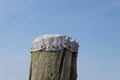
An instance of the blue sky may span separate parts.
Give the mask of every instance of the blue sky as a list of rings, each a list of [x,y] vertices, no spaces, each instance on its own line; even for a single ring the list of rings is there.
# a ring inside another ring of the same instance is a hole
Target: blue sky
[[[120,80],[120,25],[120,0],[65,0],[12,0],[0,0],[0,55],[0,80],[28,80],[30,63],[30,49],[32,41],[37,37],[42,35],[51,33],[53,34],[57,33],[60,34],[64,34],[72,37],[78,40],[80,44],[78,59],[78,80]]]

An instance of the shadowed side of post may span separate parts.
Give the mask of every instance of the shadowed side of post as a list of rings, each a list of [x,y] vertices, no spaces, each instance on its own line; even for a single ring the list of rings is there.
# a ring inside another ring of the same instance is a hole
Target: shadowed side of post
[[[77,68],[76,66],[78,49],[79,47],[78,42],[70,37],[64,36],[65,35],[53,34],[47,34],[49,35],[44,35],[37,38],[33,41],[31,51],[31,60],[30,69],[29,80],[77,80]]]

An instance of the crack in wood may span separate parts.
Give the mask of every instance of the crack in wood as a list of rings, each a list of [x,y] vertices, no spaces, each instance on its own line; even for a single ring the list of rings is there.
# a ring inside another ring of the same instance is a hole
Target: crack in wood
[[[64,62],[63,64],[66,52],[66,48],[64,48],[64,50],[62,54],[62,57],[60,63],[59,73],[60,75],[59,74],[59,79],[57,80],[60,80],[62,73],[63,66]]]

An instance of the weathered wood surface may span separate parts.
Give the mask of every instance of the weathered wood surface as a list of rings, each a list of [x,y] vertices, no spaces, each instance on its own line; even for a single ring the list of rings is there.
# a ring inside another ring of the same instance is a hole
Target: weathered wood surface
[[[75,52],[73,52],[72,55],[71,68],[71,69],[70,73],[71,71],[70,75],[70,79],[68,80],[77,80],[77,53]]]
[[[71,73],[71,70],[72,69],[74,68],[74,67],[72,68],[71,64],[73,63],[71,63],[72,59],[72,53],[69,51],[65,49],[60,51],[54,52],[32,52],[31,55],[31,64],[30,75],[29,80],[77,80],[75,79],[70,79],[70,76],[72,72],[72,74],[73,74],[73,69],[72,71]]]

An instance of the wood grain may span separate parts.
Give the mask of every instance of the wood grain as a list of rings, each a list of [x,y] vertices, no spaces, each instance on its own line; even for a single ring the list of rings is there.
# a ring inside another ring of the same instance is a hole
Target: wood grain
[[[68,49],[63,49],[63,50],[51,52],[40,51],[34,52],[31,53],[31,58],[30,71],[29,80],[76,80],[76,57],[71,54],[73,53],[67,50]]]

